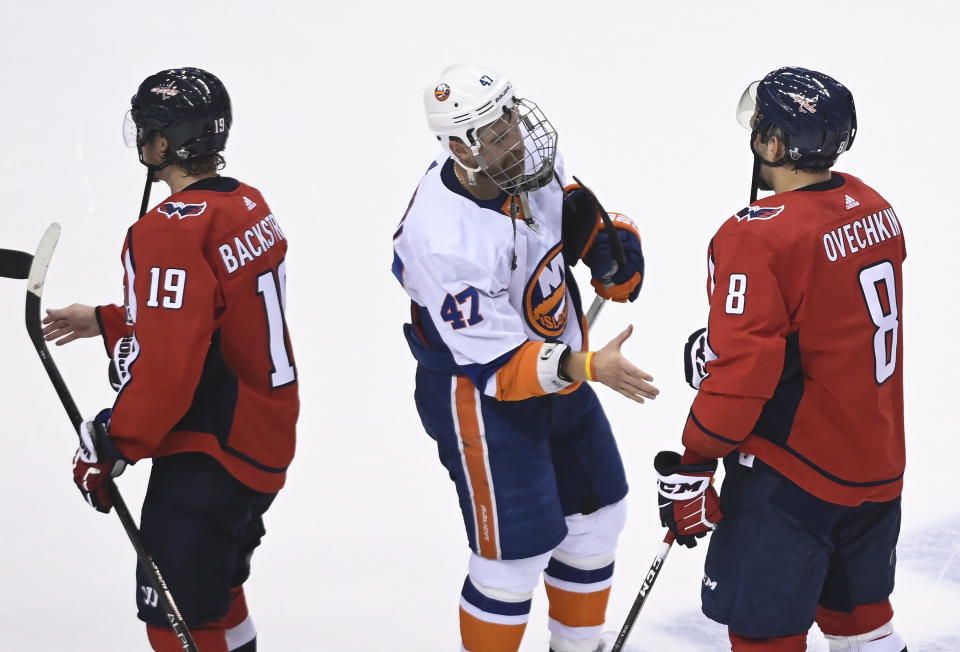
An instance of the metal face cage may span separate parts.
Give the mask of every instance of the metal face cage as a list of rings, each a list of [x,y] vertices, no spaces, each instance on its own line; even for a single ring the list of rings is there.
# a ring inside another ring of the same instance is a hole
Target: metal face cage
[[[535,103],[517,97],[511,108],[506,109],[498,119],[478,130],[473,148],[479,166],[500,189],[510,194],[518,194],[534,191],[547,185],[552,180],[556,154],[558,134],[544,114]]]

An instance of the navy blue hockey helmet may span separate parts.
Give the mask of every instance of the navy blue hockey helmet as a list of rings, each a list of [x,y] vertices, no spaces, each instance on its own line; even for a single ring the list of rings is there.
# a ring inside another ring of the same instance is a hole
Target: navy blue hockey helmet
[[[124,124],[124,135],[128,146],[143,147],[157,132],[166,137],[170,143],[168,162],[186,161],[218,153],[225,148],[232,121],[231,101],[223,83],[213,74],[201,69],[187,67],[161,71],[148,77],[142,82],[131,100],[131,107]]]
[[[784,67],[767,74],[762,80],[751,83],[741,98],[737,112],[738,122],[751,130],[751,149],[758,133],[766,140],[772,127],[778,127],[784,136],[786,153],[780,161],[765,164],[777,166],[787,163],[800,168],[826,168],[833,164],[839,155],[852,147],[857,130],[856,111],[852,94],[847,88],[826,74],[798,67]]]

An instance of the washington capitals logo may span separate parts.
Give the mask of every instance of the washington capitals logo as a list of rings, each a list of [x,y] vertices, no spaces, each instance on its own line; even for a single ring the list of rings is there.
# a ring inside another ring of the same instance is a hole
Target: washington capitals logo
[[[771,207],[749,206],[743,209],[736,214],[737,222],[742,222],[745,218],[747,221],[762,220],[769,220],[781,214],[784,210],[785,206],[782,205],[778,207]]]
[[[177,88],[175,81],[169,81],[159,86],[152,88],[150,92],[160,95],[163,101],[167,100],[170,97],[178,95],[180,92]]]
[[[805,112],[813,114],[817,112],[816,104],[820,96],[815,95],[810,98],[808,98],[798,93],[786,93],[786,95],[792,98],[798,105],[801,113]]]
[[[182,220],[188,217],[199,215],[203,213],[207,206],[206,202],[199,204],[186,204],[182,202],[167,202],[160,205],[157,210],[165,215],[170,219],[176,218]]]

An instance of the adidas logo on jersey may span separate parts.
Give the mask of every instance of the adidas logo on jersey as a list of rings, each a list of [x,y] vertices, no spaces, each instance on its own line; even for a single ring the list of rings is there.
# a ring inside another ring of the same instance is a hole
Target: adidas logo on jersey
[[[243,198],[245,204],[248,211],[252,211],[255,207],[256,209],[257,204],[244,195]]]
[[[845,206],[847,210],[854,208],[860,205],[860,203],[849,195],[845,195]]]

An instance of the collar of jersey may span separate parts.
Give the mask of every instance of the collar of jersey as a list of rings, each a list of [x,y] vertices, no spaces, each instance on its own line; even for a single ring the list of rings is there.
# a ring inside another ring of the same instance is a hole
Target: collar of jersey
[[[833,172],[829,180],[813,184],[796,189],[797,191],[812,192],[818,192],[834,190],[845,185],[845,179],[840,173]]]
[[[184,188],[182,192],[197,190],[221,192],[231,192],[237,189],[240,185],[238,180],[230,177],[216,176],[202,179]]]
[[[466,198],[480,207],[499,212],[509,197],[506,192],[501,192],[497,197],[488,200],[478,199],[462,186],[456,176],[454,169],[454,162],[451,156],[443,165],[440,172],[441,179],[446,188],[451,191]]]

